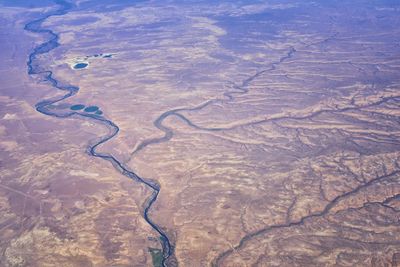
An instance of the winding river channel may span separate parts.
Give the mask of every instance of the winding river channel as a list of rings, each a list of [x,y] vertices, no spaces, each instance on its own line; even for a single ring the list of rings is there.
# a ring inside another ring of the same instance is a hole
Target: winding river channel
[[[42,28],[42,23],[51,16],[60,16],[66,14],[73,6],[69,3],[62,0],[55,0],[60,8],[44,15],[40,18],[25,24],[25,30],[35,33],[46,35],[50,38],[45,42],[35,47],[30,55],[27,63],[29,75],[34,75],[48,82],[52,87],[66,93],[61,96],[43,100],[36,104],[36,110],[46,115],[61,118],[76,116],[87,119],[107,127],[111,130],[109,134],[103,136],[94,144],[88,145],[87,150],[89,155],[109,161],[121,174],[148,187],[152,192],[151,196],[146,200],[143,213],[143,217],[147,222],[160,236],[163,253],[162,266],[168,266],[168,259],[173,258],[174,248],[165,232],[149,218],[149,212],[160,192],[160,186],[157,182],[140,177],[112,155],[97,152],[98,147],[115,137],[119,132],[119,127],[112,121],[99,113],[86,112],[81,110],[84,106],[75,104],[77,110],[72,109],[67,112],[51,107],[73,96],[80,90],[77,86],[63,84],[54,77],[52,71],[42,69],[38,61],[38,57],[49,52],[59,46],[59,36],[51,30]],[[154,122],[155,127],[165,134],[161,137],[148,139],[139,144],[131,153],[131,158],[140,151],[154,144],[169,141],[173,136],[173,130],[162,123],[170,116],[176,116],[192,128],[205,131],[222,131],[248,125],[253,125],[270,121],[276,121],[288,119],[295,120],[304,120],[312,118],[324,113],[341,113],[380,105],[393,100],[400,101],[400,96],[383,96],[377,100],[360,105],[355,105],[353,99],[349,104],[342,107],[325,107],[303,114],[298,115],[284,114],[280,116],[270,117],[256,121],[252,121],[232,126],[207,127],[196,124],[180,113],[203,109],[208,106],[221,102],[234,100],[235,95],[246,94],[250,83],[262,74],[274,71],[278,65],[290,59],[298,51],[292,46],[283,57],[272,63],[267,68],[249,76],[238,85],[233,84],[230,91],[225,92],[222,98],[211,99],[192,107],[172,109],[161,114]],[[301,225],[307,220],[326,215],[342,201],[355,194],[367,187],[399,174],[400,171],[395,171],[370,180],[334,198],[321,210],[307,215],[295,221],[268,226],[255,232],[249,233],[242,237],[239,243],[218,255],[213,261],[211,266],[220,266],[225,259],[237,251],[253,238],[277,229],[285,229]],[[336,37],[337,33],[319,42],[323,43]]]
[[[34,75],[50,83],[53,88],[66,92],[64,95],[57,97],[40,101],[36,105],[36,110],[43,114],[59,118],[65,118],[75,116],[79,116],[90,120],[96,123],[104,125],[112,130],[108,135],[102,137],[94,144],[88,145],[87,150],[91,156],[109,161],[120,173],[129,178],[145,185],[153,191],[151,195],[147,200],[144,208],[144,212],[143,216],[147,223],[160,235],[163,251],[163,256],[162,265],[166,266],[167,259],[171,257],[173,253],[173,247],[165,232],[149,218],[149,212],[153,204],[157,199],[161,186],[157,183],[140,177],[125,166],[113,156],[109,154],[104,154],[96,152],[97,147],[105,143],[115,137],[119,131],[119,127],[109,119],[100,115],[74,111],[67,113],[58,111],[60,110],[50,108],[51,106],[69,98],[73,96],[79,91],[79,87],[68,85],[64,85],[56,79],[51,70],[43,70],[38,63],[38,56],[49,52],[59,46],[59,36],[51,30],[42,28],[42,23],[50,17],[64,15],[74,6],[62,0],[54,1],[61,7],[44,15],[40,18],[27,23],[23,29],[35,33],[44,34],[50,37],[47,41],[35,47],[29,56],[27,63],[29,75]]]

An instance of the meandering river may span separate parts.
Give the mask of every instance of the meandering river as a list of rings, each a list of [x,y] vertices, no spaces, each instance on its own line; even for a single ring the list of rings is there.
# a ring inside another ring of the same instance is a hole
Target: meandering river
[[[54,1],[59,5],[59,9],[45,14],[41,17],[26,24],[24,29],[31,32],[50,36],[47,41],[35,47],[29,55],[27,63],[28,69],[28,74],[38,76],[49,83],[52,87],[58,90],[67,92],[63,96],[42,100],[35,105],[37,111],[46,115],[61,118],[65,118],[75,116],[80,116],[108,127],[112,130],[110,134],[102,137],[95,144],[87,146],[87,151],[91,156],[103,159],[109,161],[120,173],[129,178],[145,185],[153,191],[149,199],[146,200],[143,217],[152,228],[160,235],[163,251],[163,259],[162,263],[165,267],[168,259],[173,255],[173,248],[167,235],[162,229],[149,218],[149,211],[156,200],[160,192],[160,186],[155,182],[147,180],[139,176],[110,154],[104,154],[96,151],[97,147],[115,137],[119,131],[119,127],[109,119],[98,113],[90,113],[72,109],[67,113],[58,109],[51,109],[50,106],[57,104],[73,96],[79,91],[79,87],[71,85],[64,85],[59,82],[51,70],[43,70],[38,61],[38,56],[49,52],[59,46],[59,35],[49,29],[46,29],[41,26],[44,21],[50,17],[65,15],[74,5],[62,0]]]

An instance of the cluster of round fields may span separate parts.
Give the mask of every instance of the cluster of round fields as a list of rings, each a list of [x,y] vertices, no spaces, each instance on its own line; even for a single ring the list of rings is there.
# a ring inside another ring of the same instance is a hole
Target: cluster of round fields
[[[102,115],[103,113],[99,108],[98,106],[86,106],[82,104],[71,105],[70,108],[71,110],[76,111],[82,110],[87,113],[93,113],[97,115]]]

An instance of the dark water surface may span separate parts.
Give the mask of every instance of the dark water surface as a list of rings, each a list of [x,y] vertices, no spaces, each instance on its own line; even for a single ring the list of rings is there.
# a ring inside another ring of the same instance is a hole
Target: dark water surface
[[[86,105],[79,104],[75,105],[74,105],[69,108],[72,110],[81,110],[86,107],[84,106]]]
[[[86,63],[79,63],[75,65],[74,64],[74,69],[82,69],[87,67],[89,65]]]
[[[99,107],[95,106],[88,106],[90,107],[86,107],[84,110],[85,112],[89,112],[89,113],[98,111],[99,109]]]

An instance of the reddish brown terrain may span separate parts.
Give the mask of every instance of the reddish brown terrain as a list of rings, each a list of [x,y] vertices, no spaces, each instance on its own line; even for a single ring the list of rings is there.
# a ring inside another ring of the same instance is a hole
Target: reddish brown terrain
[[[0,112],[0,266],[227,266],[400,266],[400,4],[394,1],[240,1],[236,3],[225,1],[112,3],[105,1],[74,1],[71,7],[63,2],[30,8],[3,4],[0,10],[1,25]],[[53,36],[58,36],[58,44],[51,48],[39,47]],[[28,23],[49,14],[39,25]]]

